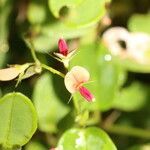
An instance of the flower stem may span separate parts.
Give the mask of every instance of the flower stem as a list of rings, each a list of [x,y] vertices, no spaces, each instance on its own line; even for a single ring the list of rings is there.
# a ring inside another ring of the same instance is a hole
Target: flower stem
[[[55,69],[44,64],[41,64],[41,67],[49,71],[62,77],[63,79],[65,76],[65,75],[57,70],[55,70]]]
[[[80,114],[80,109],[78,99],[77,100],[76,95],[74,95],[73,98],[73,103],[76,110],[77,114]]]
[[[35,51],[32,46],[31,48],[30,51],[31,49],[31,54],[35,62],[38,63],[40,62],[37,57],[35,53]]]
[[[64,78],[66,76],[64,74],[56,70],[51,67],[48,66],[44,64],[41,64],[35,53],[34,47],[31,40],[27,39],[25,39],[25,41],[27,45],[30,49],[33,60],[34,58],[35,63],[39,65],[43,68],[51,72],[60,76]]]
[[[35,51],[32,41],[29,39],[25,39],[25,42],[29,48],[31,52],[32,57],[36,64],[39,64],[40,62],[37,57],[35,53]]]

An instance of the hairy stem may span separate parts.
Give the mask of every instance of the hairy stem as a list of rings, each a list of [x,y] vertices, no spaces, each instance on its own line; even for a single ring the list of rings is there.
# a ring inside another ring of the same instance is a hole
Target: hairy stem
[[[25,43],[26,43],[31,52],[32,57],[35,62],[35,63],[39,64],[40,62],[37,57],[35,53],[35,50],[31,40],[29,39],[25,39]]]
[[[41,64],[41,67],[51,72],[60,76],[64,78],[65,76],[65,75],[57,70],[55,70],[55,69],[44,64]]]

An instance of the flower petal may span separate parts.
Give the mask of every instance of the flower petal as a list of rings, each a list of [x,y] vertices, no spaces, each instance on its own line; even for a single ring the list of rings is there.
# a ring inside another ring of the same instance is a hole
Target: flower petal
[[[15,67],[10,67],[12,68],[1,69],[0,72],[0,81],[7,81],[11,80],[15,78],[20,74],[20,70]]]
[[[82,83],[84,83],[88,81],[90,77],[90,75],[88,71],[89,70],[87,70],[83,67],[79,66],[75,66],[71,69],[70,73],[71,72],[77,82]]]
[[[67,89],[70,93],[73,93],[77,91],[78,89],[79,91],[79,86],[84,83],[88,81],[90,77],[90,75],[88,71],[84,68],[79,66],[75,66],[66,74],[65,78],[64,82],[65,80],[65,85]]]
[[[150,62],[149,58],[147,57],[145,56],[147,56],[146,53],[147,52],[150,50],[150,36],[148,34],[142,33],[138,33],[139,32],[135,33],[131,33],[130,36],[130,37],[127,44],[127,51],[130,57],[133,58],[139,62],[142,63]]]
[[[79,89],[81,95],[89,102],[91,102],[95,100],[95,98],[91,92],[87,89],[84,87],[82,85]]]
[[[68,72],[65,77],[65,81],[64,79],[65,85],[66,87],[69,92],[72,93],[76,92],[78,90],[76,85],[79,83],[75,80],[75,79],[71,72]]]
[[[55,53],[54,51],[54,55],[56,55],[61,61],[61,59],[65,59],[67,57],[65,56],[64,55],[60,53]]]

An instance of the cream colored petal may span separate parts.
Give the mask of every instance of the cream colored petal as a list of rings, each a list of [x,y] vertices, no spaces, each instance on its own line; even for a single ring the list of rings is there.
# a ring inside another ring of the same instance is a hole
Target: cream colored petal
[[[148,57],[146,55],[147,52],[150,51],[150,36],[148,34],[142,33],[138,33],[138,32],[136,33],[132,33],[131,32],[130,37],[127,44],[127,51],[130,57],[135,59],[136,60],[141,63],[147,63],[145,62],[150,61]]]
[[[12,68],[1,69],[0,72],[0,81],[7,81],[11,80],[15,78],[19,75],[20,71],[21,70],[14,68],[16,67],[10,67]]]
[[[71,72],[68,72],[66,75],[64,80],[66,88],[70,93],[73,93],[77,91],[77,87],[76,87],[78,83],[75,79]]]
[[[124,28],[120,27],[113,27],[105,31],[102,37],[102,40],[104,43],[106,45],[113,55],[119,55],[123,52],[120,52],[124,49],[120,46],[119,41],[123,41],[127,42],[130,35],[128,31]]]
[[[54,51],[54,55],[55,55],[61,59],[65,59],[67,57],[65,56],[64,55],[60,53],[55,53]]]
[[[89,80],[90,76],[89,72],[83,67],[79,66],[76,66],[72,68],[70,72],[72,73],[74,77],[77,81],[77,82],[82,83],[87,82]]]
[[[70,93],[73,93],[77,91],[78,90],[78,86],[83,83],[87,82],[89,80],[90,76],[89,72],[84,68],[79,66],[77,66],[73,67],[66,75],[65,78],[64,82],[65,80],[65,85],[67,89]]]

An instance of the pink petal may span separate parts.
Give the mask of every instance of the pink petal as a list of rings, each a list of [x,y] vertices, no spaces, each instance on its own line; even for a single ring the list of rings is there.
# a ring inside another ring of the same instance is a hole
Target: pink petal
[[[91,102],[95,100],[95,98],[91,92],[87,89],[84,87],[82,85],[79,89],[81,95],[89,102]]]
[[[67,89],[70,93],[73,93],[79,90],[79,86],[84,83],[88,81],[90,77],[90,75],[88,71],[84,68],[79,66],[75,66],[66,74],[65,78],[64,82],[65,80],[65,85]]]
[[[59,39],[58,43],[59,51],[62,55],[67,56],[68,52],[68,47],[66,41],[63,39]]]

